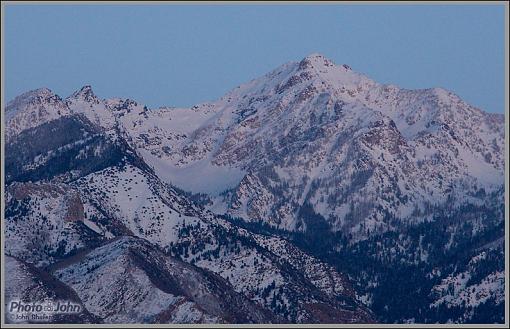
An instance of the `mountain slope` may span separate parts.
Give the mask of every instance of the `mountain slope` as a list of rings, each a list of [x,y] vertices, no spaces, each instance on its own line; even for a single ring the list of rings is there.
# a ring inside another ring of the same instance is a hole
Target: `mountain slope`
[[[125,133],[119,126],[109,130],[91,122],[83,112],[56,119],[22,131],[8,142],[9,148],[20,149],[5,161],[13,164],[8,171],[9,183],[6,189],[6,252],[38,266],[52,267],[56,263],[67,262],[86,253],[97,253],[104,241],[123,236],[138,236],[149,241],[169,256],[178,257],[201,268],[217,273],[237,292],[274,315],[262,319],[254,309],[245,311],[252,321],[303,322],[372,322],[373,314],[361,304],[347,279],[331,267],[303,252],[293,249],[295,259],[306,261],[309,267],[294,265],[273,252],[270,244],[260,242],[250,233],[204,210],[187,199],[186,195],[161,181],[124,139]],[[161,309],[146,318],[141,319],[142,311],[131,319],[120,308],[98,307],[95,299],[88,306],[93,314],[107,322],[158,322]],[[169,314],[165,321],[189,322],[198,321],[226,322],[248,321],[248,318],[232,317],[232,310],[211,314],[192,311],[193,307],[187,309],[197,317],[187,318]],[[125,299],[129,295],[115,295],[115,305],[138,306]],[[29,143],[30,139],[44,141],[50,133],[66,137],[47,143]],[[86,304],[92,297],[78,287],[75,288]],[[86,277],[87,282],[94,282],[105,272],[101,271]],[[80,263],[71,272],[87,271],[88,263]],[[121,267],[132,262],[124,257],[118,261]],[[65,135],[71,125],[78,133]],[[26,165],[21,173],[14,169]],[[312,268],[321,269],[316,273],[310,273]],[[274,237],[275,242],[284,243],[280,238]],[[105,247],[105,254],[113,247]],[[66,283],[76,287],[65,278]],[[108,147],[97,147],[98,143]],[[38,252],[26,253],[32,249]]]
[[[81,311],[76,314],[53,314],[51,320],[52,323],[97,323],[101,320],[89,313],[74,290],[44,271],[39,270],[31,265],[10,256],[5,256],[5,275],[9,279],[9,283],[5,288],[5,318],[8,323],[39,323],[48,321],[33,319],[19,319],[20,313],[15,312],[11,312],[11,302],[22,302],[30,304],[34,302],[43,302],[48,299],[53,300],[63,300],[72,302],[81,306]]]
[[[121,237],[99,247],[88,253],[52,266],[56,276],[75,290],[89,309],[107,323],[229,323],[265,323],[275,321],[274,315],[258,307],[242,296],[234,292],[229,284],[212,274],[163,254],[144,240],[128,237]]]
[[[504,263],[499,242],[504,238],[504,116],[486,113],[466,103],[452,93],[440,88],[413,90],[380,84],[344,65],[337,65],[320,54],[313,54],[300,61],[288,63],[259,78],[235,88],[217,101],[201,104],[188,109],[172,108],[151,109],[131,99],[99,99],[87,85],[64,100],[45,89],[23,94],[7,105],[6,181],[7,187],[6,235],[9,254],[42,267],[96,249],[107,240],[124,236],[140,237],[167,255],[215,273],[229,283],[233,290],[276,315],[279,321],[296,323],[407,322],[503,322]],[[30,255],[23,252],[35,243],[41,250]],[[50,238],[43,241],[31,229],[35,227]],[[484,266],[473,265],[482,257]]]
[[[346,231],[361,238],[370,232],[384,232],[393,226],[383,219],[390,214],[407,221],[419,221],[430,219],[427,209],[434,205],[445,206],[477,201],[471,196],[482,190],[489,192],[501,186],[503,180],[504,116],[485,113],[464,103],[455,95],[440,88],[411,91],[377,83],[345,66],[336,66],[323,56],[314,54],[297,63],[286,64],[267,75],[235,89],[216,102],[199,105],[190,109],[168,109],[141,114],[140,107],[122,118],[129,140],[161,178],[193,193],[208,193],[214,200],[214,210],[251,220],[262,220],[280,228],[302,231],[307,226],[299,216],[300,208],[309,204],[315,212],[325,218],[332,231]]]

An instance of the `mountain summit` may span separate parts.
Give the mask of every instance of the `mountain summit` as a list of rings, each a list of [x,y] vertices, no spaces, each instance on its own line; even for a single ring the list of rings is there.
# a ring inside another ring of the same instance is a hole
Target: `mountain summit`
[[[75,91],[70,97],[69,95],[69,99],[78,99],[83,100],[89,102],[94,102],[98,99],[97,98],[93,91],[91,86],[90,85],[86,85],[81,88],[82,89]]]
[[[82,317],[109,322],[230,322],[353,323],[379,321],[389,323],[504,322],[504,115],[476,109],[451,92],[440,88],[412,90],[379,83],[345,65],[337,65],[321,54],[311,54],[300,61],[290,62],[225,94],[217,100],[187,108],[164,108],[153,110],[130,99],[99,99],[87,85],[63,100],[46,88],[15,97],[6,107],[6,247],[13,273],[30,273],[31,277],[44,276],[78,295],[74,296],[89,312]],[[135,282],[131,285],[104,285],[103,276],[111,271],[110,258],[124,270],[114,273],[115,282]],[[142,290],[151,312],[146,314],[130,296],[135,296]],[[178,268],[200,279],[194,286]],[[228,306],[246,305],[245,314]],[[231,305],[210,306],[222,300],[232,301]],[[41,270],[22,270],[27,263]],[[125,304],[136,313],[124,313]]]
[[[41,88],[21,94],[7,104],[5,109],[6,123],[6,139],[8,139],[24,130],[28,129],[57,118],[69,114],[69,110],[65,105],[62,99],[47,88]]]

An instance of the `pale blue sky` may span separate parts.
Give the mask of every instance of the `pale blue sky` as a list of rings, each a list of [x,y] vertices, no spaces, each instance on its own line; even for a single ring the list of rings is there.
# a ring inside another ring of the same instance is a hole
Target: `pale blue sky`
[[[311,53],[320,52],[340,65],[344,63],[381,83],[393,83],[405,88],[443,87],[456,93],[470,103],[490,112],[504,112],[504,5],[447,6],[443,5],[396,5],[246,6],[187,6],[165,5],[125,6],[59,5],[60,6],[7,5],[5,9],[4,43],[5,55],[5,101],[25,91],[46,86],[64,98],[85,84],[91,84],[99,97],[129,97],[151,106],[190,106],[200,102],[217,99],[230,89],[259,76],[288,61],[297,61]]]

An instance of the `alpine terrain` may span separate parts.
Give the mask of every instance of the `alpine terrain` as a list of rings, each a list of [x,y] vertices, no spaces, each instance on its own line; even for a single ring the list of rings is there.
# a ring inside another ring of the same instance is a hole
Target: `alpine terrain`
[[[10,101],[4,109],[5,127],[5,316],[9,322],[41,322],[30,317],[18,319],[8,305],[13,300],[31,303],[49,299],[70,301],[80,305],[81,313],[59,314],[43,321],[68,323],[504,323],[505,304],[504,209],[505,134],[504,116],[479,110],[443,88],[409,90],[376,82],[317,53],[288,64],[234,89],[220,99],[187,108],[168,107],[152,109],[131,99],[100,99],[87,85],[64,99],[45,88],[29,91]]]

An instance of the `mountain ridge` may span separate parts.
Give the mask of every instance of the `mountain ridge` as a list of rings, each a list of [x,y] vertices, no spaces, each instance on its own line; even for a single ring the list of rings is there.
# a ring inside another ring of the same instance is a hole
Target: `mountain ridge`
[[[166,254],[221,276],[238,292],[286,322],[365,322],[448,321],[465,323],[479,319],[490,309],[490,319],[500,319],[503,265],[500,241],[504,233],[504,115],[483,112],[443,88],[409,90],[374,81],[345,65],[337,65],[320,54],[311,54],[300,61],[287,63],[258,78],[233,89],[217,100],[186,108],[151,109],[131,99],[99,99],[88,84],[63,100],[46,88],[26,93],[7,104],[6,138],[7,222],[8,253],[16,257],[32,244],[39,245],[41,251],[21,260],[44,266],[73,256],[81,247],[95,250],[100,242],[128,235],[147,240]],[[45,244],[30,232],[35,228],[51,238]],[[474,289],[485,296],[473,296],[468,292]],[[457,284],[460,288],[451,292],[449,284]],[[399,303],[413,297],[415,302]]]

